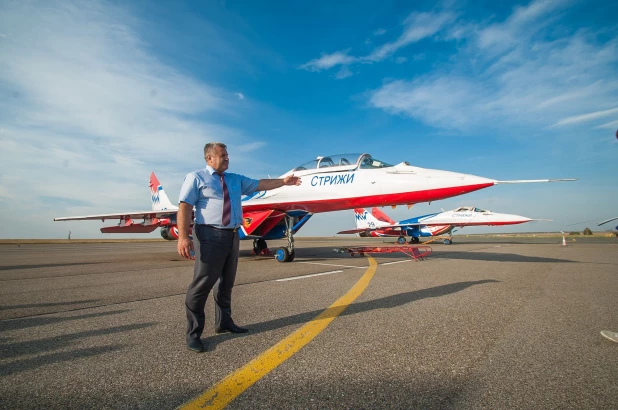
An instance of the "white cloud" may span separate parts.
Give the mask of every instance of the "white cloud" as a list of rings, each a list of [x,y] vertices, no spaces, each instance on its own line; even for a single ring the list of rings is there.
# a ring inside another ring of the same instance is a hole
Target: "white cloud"
[[[612,122],[602,124],[594,128],[607,129],[616,129],[618,126],[618,120],[614,120],[616,121],[610,121]]]
[[[348,50],[344,51],[338,51],[331,54],[324,54],[319,58],[310,61],[302,65],[301,68],[310,71],[320,71],[331,68],[338,65],[344,65],[349,64],[356,61],[356,58],[351,56],[347,55]]]
[[[239,145],[235,147],[235,152],[239,152],[243,153],[247,152],[251,152],[263,147],[267,144],[266,143],[262,141],[253,141],[255,142],[250,142]]]
[[[144,143],[144,150],[149,150],[153,131],[160,133],[183,131],[190,122],[180,118],[213,109],[224,104],[217,91],[162,64],[144,51],[145,46],[129,28],[118,23],[129,19],[122,10],[95,4],[85,3],[75,6],[63,4],[56,7],[30,8],[28,4],[16,3],[3,14],[3,24],[8,25],[14,34],[11,40],[2,43],[3,67],[0,72],[7,87],[17,91],[19,97],[5,102],[6,108],[22,116],[21,126],[51,128],[120,142],[128,139],[135,143]]]
[[[180,183],[185,173],[203,163],[201,150],[206,140],[223,140],[231,146],[241,145],[248,139],[240,130],[208,122],[203,119],[205,114],[231,112],[233,102],[225,98],[227,92],[208,85],[164,63],[149,51],[151,47],[138,34],[142,23],[123,8],[97,1],[71,2],[4,2],[0,7],[0,26],[11,34],[0,41],[0,115],[3,127],[0,143],[0,160],[9,172],[0,177],[0,200],[8,211],[19,215],[4,225],[2,237],[23,237],[21,219],[36,218],[39,234],[46,237],[64,228],[50,222],[54,216],[119,211],[149,206],[147,178],[151,170],[157,171],[163,179]],[[246,146],[258,148],[262,145],[253,143]]]
[[[245,98],[244,94],[239,92],[233,94],[237,97],[238,100],[244,100]]]
[[[530,3],[526,7],[517,6],[514,11],[505,22],[493,24],[481,29],[478,35],[478,44],[480,48],[488,49],[492,47],[496,51],[502,51],[510,48],[517,44],[524,38],[529,38],[551,22],[556,18],[555,11],[556,12],[566,7],[569,1],[537,0]]]
[[[384,44],[362,59],[373,62],[380,61],[393,54],[400,49],[410,44],[432,36],[441,30],[449,22],[453,20],[454,16],[450,13],[446,12],[440,13],[412,13],[403,21],[404,31],[396,41]]]
[[[395,114],[403,114],[418,118],[438,128],[453,129],[466,128],[470,121],[469,112],[465,107],[466,101],[475,101],[481,106],[483,102],[483,93],[478,84],[475,84],[464,78],[446,77],[438,77],[434,78],[423,78],[413,81],[396,80],[388,83],[372,94],[369,104]]]
[[[302,65],[300,68],[310,71],[323,71],[340,65],[344,66],[341,70],[335,77],[339,79],[348,77],[353,74],[346,66],[355,63],[373,63],[381,61],[394,54],[400,49],[408,45],[430,37],[434,35],[444,28],[449,22],[453,21],[454,16],[451,12],[429,13],[426,12],[422,13],[412,12],[403,22],[403,32],[395,41],[381,45],[372,51],[369,55],[356,57],[348,55],[349,49],[328,54],[324,53],[320,58],[314,59]],[[386,33],[385,29],[374,30],[374,36],[379,36]],[[400,63],[403,61],[399,60],[396,62]],[[367,40],[365,43],[370,44]]]
[[[349,77],[353,75],[353,72],[350,70],[348,66],[342,66],[335,76],[338,79],[343,79]]]
[[[560,126],[577,123],[589,121],[605,117],[614,114],[618,114],[618,108],[613,108],[613,109],[598,111],[581,115],[573,116],[566,118],[560,120],[553,125]]]
[[[476,30],[464,30],[469,37],[467,43],[450,57],[448,63],[428,74],[409,79],[389,81],[371,94],[369,103],[388,112],[410,116],[441,129],[471,130],[508,128],[514,130],[529,126],[541,128],[554,124],[561,125],[596,119],[602,115],[582,112],[594,110],[608,114],[613,113],[618,92],[618,79],[615,75],[615,67],[618,62],[618,40],[599,41],[595,33],[580,29],[569,33],[562,28],[562,37],[548,39],[545,33],[518,35],[525,27],[545,24],[548,19],[556,17],[556,9],[552,2],[539,1],[531,3],[527,8],[519,8],[502,24],[496,23],[485,29],[479,25]],[[499,44],[499,56],[495,47],[490,44]],[[493,42],[501,36],[506,36],[499,42]],[[489,32],[494,40],[488,41]],[[467,28],[472,24],[464,22]]]

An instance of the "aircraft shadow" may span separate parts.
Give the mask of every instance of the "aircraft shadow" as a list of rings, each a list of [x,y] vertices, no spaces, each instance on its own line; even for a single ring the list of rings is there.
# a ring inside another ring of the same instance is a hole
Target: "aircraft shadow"
[[[438,253],[432,253],[427,259],[451,259],[464,260],[506,262],[521,262],[525,263],[529,262],[536,263],[579,263],[581,262],[571,260],[539,257],[518,255],[519,254],[481,252],[475,251],[473,252],[460,252]]]
[[[0,271],[13,270],[40,268],[60,267],[67,266],[74,266],[85,265],[100,264],[103,262],[84,262],[68,263],[58,263],[42,264],[22,265],[4,266],[0,266]]]
[[[112,345],[92,348],[76,349],[71,351],[54,353],[29,359],[4,364],[0,369],[0,376],[7,376],[17,372],[21,372],[36,369],[47,364],[71,361],[85,357],[89,357],[108,353],[122,349],[124,345]]]
[[[437,250],[434,246],[433,253],[427,256],[427,260],[438,259],[451,259],[506,262],[513,262],[558,263],[581,263],[577,261],[562,259],[527,256],[511,253],[498,253],[474,251],[443,251]],[[296,248],[296,261],[306,258],[313,262],[318,261],[329,261],[336,260],[343,261],[350,258],[349,252],[339,253],[333,252],[334,247],[313,247],[311,248]],[[370,254],[377,259],[396,259],[409,258],[406,254],[399,252],[392,253],[376,253]],[[257,261],[264,260],[272,260],[275,256],[254,256],[250,250],[241,250],[239,256]],[[377,244],[374,246],[399,246],[396,244]],[[354,258],[360,258],[356,254]],[[412,246],[420,246],[418,245],[409,245]]]
[[[141,329],[155,325],[154,321],[140,324],[127,325],[87,331],[57,336],[49,338],[35,340],[24,342],[18,342],[8,343],[0,345],[2,352],[2,357],[7,358],[11,358],[31,354],[39,354],[45,351],[51,351],[66,347],[75,341],[84,338],[100,336],[124,332]]]
[[[60,306],[67,306],[83,304],[90,303],[98,302],[100,300],[84,300],[80,301],[63,302],[49,303],[30,304],[18,305],[14,305],[0,306],[0,311],[5,310],[9,310],[31,308],[53,307]]]
[[[460,282],[409,292],[394,295],[369,301],[356,303],[351,304],[340,316],[355,314],[378,309],[384,309],[398,307],[416,301],[428,298],[440,297],[461,291],[471,286],[479,285],[487,283],[497,283],[501,281],[490,279],[484,280]],[[260,333],[295,324],[304,324],[310,321],[323,312],[322,310],[318,310],[253,324],[247,326],[252,334]],[[242,335],[228,334],[223,334],[202,339],[207,343],[209,351],[215,348],[217,344],[235,337],[242,337]],[[329,308],[325,312],[325,318],[329,318],[337,316],[337,309]]]
[[[27,328],[47,325],[61,322],[85,319],[105,316],[124,313],[130,311],[127,309],[123,310],[118,310],[107,312],[96,313],[65,317],[41,317],[9,319],[0,321],[0,332]]]
[[[513,253],[503,253],[472,251],[440,251],[433,247],[433,252],[427,258],[428,261],[438,259],[453,259],[483,261],[511,262],[556,263],[579,263],[581,262],[571,260],[530,256],[526,256]],[[316,247],[314,248],[296,248],[296,261],[300,261],[305,258],[313,262],[320,261],[330,261],[334,260],[343,261],[351,259],[349,252],[339,253],[333,252],[334,247]],[[393,253],[374,253],[370,255],[377,259],[393,259],[412,258],[401,252],[395,252]],[[255,260],[272,260],[273,256],[253,256],[250,251],[241,251],[241,256],[251,258]],[[360,255],[355,255],[354,259],[360,258]],[[387,246],[397,246],[394,243]]]

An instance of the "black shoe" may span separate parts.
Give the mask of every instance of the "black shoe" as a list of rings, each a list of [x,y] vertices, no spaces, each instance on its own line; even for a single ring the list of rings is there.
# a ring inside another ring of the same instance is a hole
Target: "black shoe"
[[[205,351],[204,345],[200,339],[192,338],[187,341],[187,348],[192,351],[199,353],[201,353]]]
[[[242,328],[233,323],[230,325],[218,327],[217,327],[215,331],[216,334],[229,333],[227,332],[236,333],[247,333],[249,330],[246,328]]]

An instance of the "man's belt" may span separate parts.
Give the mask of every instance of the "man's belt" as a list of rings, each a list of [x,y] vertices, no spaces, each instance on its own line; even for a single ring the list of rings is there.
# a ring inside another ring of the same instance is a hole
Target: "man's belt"
[[[229,228],[222,228],[207,224],[198,224],[206,227],[222,231],[233,232],[235,232],[239,230],[239,227]]]

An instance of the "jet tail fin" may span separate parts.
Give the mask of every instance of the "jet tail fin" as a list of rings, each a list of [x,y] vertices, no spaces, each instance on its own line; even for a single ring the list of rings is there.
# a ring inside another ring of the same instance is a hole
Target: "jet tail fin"
[[[355,209],[354,210],[354,215],[356,223],[356,226],[357,230],[365,230],[369,228],[369,224],[366,217],[371,215],[363,208],[357,208]]]
[[[391,218],[385,213],[377,207],[373,207],[375,208],[372,208],[372,215],[380,221],[382,221],[391,224],[395,224],[398,223]]]
[[[150,176],[150,184],[151,198],[152,210],[158,211],[165,210],[174,210],[179,208],[172,204],[162,187],[154,172],[152,172]]]
[[[375,218],[373,215],[363,208],[355,208],[354,212],[356,223],[356,229],[366,230],[370,229],[372,230],[384,224],[384,223]]]

